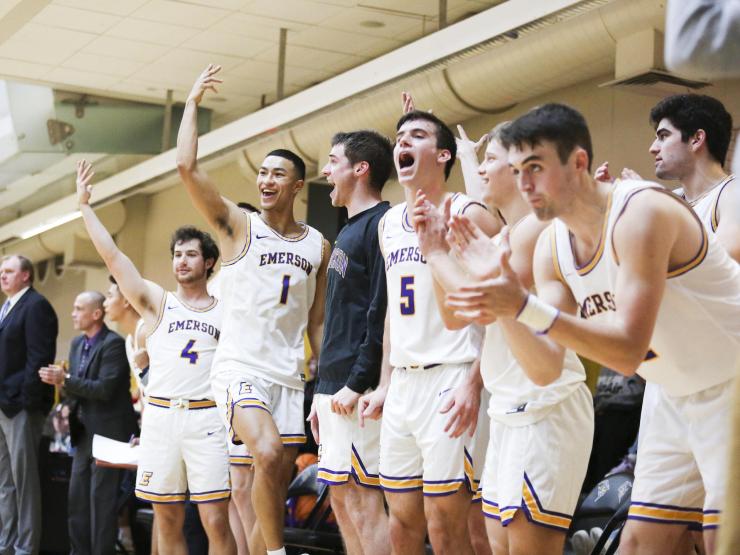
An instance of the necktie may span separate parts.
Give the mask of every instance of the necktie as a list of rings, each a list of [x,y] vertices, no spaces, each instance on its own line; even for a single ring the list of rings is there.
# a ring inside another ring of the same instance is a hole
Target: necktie
[[[0,322],[2,322],[7,314],[9,310],[10,306],[10,299],[7,299],[0,310]]]
[[[78,375],[81,376],[84,374],[85,370],[88,360],[90,348],[90,344],[85,337],[81,355],[79,368],[78,369]]]

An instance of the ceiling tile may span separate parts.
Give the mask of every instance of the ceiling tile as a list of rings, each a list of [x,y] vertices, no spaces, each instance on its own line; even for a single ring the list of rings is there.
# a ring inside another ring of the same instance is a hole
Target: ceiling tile
[[[53,4],[68,6],[92,11],[124,16],[133,12],[149,0],[55,0]]]
[[[372,48],[378,48],[382,43],[387,43],[389,49],[396,47],[399,43],[390,39],[378,38],[356,33],[321,27],[313,27],[290,35],[288,40],[289,50],[291,45],[295,45],[320,48],[326,50],[330,50],[347,54],[358,54]]]
[[[222,55],[223,54],[245,58],[253,56],[269,48],[273,43],[264,40],[246,37],[235,34],[214,31],[209,29],[187,41],[187,47],[190,49]]]
[[[63,67],[85,71],[90,71],[112,76],[125,77],[132,74],[142,66],[142,62],[139,62],[117,58],[82,52],[78,52],[64,62]]]
[[[279,31],[281,27],[286,28],[291,32],[301,30],[309,27],[309,25],[290,21],[282,20],[243,13],[235,13],[217,23],[208,30],[219,33],[224,32],[252,38],[267,40],[277,43],[279,39]]]
[[[53,69],[53,66],[26,62],[14,59],[0,58],[0,77],[15,77],[36,79],[40,79],[46,74]]]
[[[276,81],[277,69],[278,66],[276,61],[272,62],[262,61],[252,59],[244,62],[232,68],[228,72],[224,72],[224,80],[228,82],[232,76],[238,78],[249,78],[257,81],[261,81],[271,83]]]
[[[286,57],[286,64],[290,66],[294,66],[325,70],[329,71],[331,66],[335,63],[341,62],[345,63],[349,60],[347,53],[340,51],[322,50],[300,46],[293,46],[289,44],[287,48]],[[259,61],[276,63],[278,58],[278,48],[275,46],[256,56],[255,59]],[[358,58],[358,64],[362,59]]]
[[[183,48],[171,50],[165,55],[158,58],[155,63],[158,65],[167,65],[177,69],[185,70],[186,74],[190,73],[193,81],[195,80],[199,73],[205,69],[211,62],[222,66],[224,73],[235,67],[244,60],[239,58],[220,54],[216,56],[211,53],[203,52]]]
[[[152,0],[133,13],[135,17],[148,20],[202,29],[206,29],[230,13],[226,10],[170,0]]]
[[[32,62],[57,65],[61,63],[67,58],[84,46],[94,40],[96,36],[91,34],[30,23],[26,25],[0,46],[0,57]]]
[[[106,35],[127,39],[135,39],[167,46],[178,46],[197,34],[197,30],[190,27],[186,27],[159,22],[150,21],[131,17],[122,20],[116,25],[107,31]]]
[[[149,43],[136,40],[124,39],[114,37],[102,36],[90,43],[84,50],[86,52],[130,60],[138,62],[152,62],[160,58],[169,49],[165,46]]]
[[[369,36],[397,39],[399,34],[415,29],[421,30],[422,25],[419,19],[400,16],[361,8],[347,10],[324,21],[321,26],[353,33],[359,33]],[[368,27],[361,24],[364,22],[371,22],[382,24],[382,27]]]
[[[253,0],[187,0],[187,3],[219,8],[226,10],[236,10],[248,8],[253,2]]]
[[[118,22],[121,17],[118,16],[97,12],[69,7],[50,4],[33,18],[34,23],[97,34],[101,34]]]
[[[45,78],[45,80],[64,85],[70,85],[73,87],[82,87],[98,89],[105,89],[119,80],[116,77],[92,72],[87,72],[64,68],[54,68]]]
[[[332,16],[338,14],[343,8],[310,0],[256,0],[248,7],[243,11],[254,15],[263,16],[269,14],[269,17],[282,20],[295,21],[305,24],[309,24],[313,25],[318,24]]]

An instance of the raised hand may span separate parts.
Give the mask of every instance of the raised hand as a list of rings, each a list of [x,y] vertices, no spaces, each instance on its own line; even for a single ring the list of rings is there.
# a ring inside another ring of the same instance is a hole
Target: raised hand
[[[609,162],[605,161],[597,168],[594,175],[594,180],[602,182],[610,182],[610,183],[614,181],[609,172]]]
[[[459,135],[456,139],[458,157],[467,155],[473,157],[477,160],[477,155],[481,148],[487,141],[489,136],[488,133],[484,134],[477,142],[472,141],[467,135],[462,125],[458,124],[457,128]]]
[[[501,243],[499,248],[498,263],[501,272],[498,277],[477,282],[460,288],[459,292],[447,294],[447,305],[454,310],[457,318],[482,325],[486,325],[493,322],[499,317],[515,318],[525,304],[528,294],[527,290],[523,287],[518,276],[511,267],[509,262],[511,254],[507,229],[501,232]]]
[[[638,173],[631,169],[625,167],[621,173],[621,179],[626,180],[640,180],[640,181],[644,180]]]
[[[446,239],[453,255],[474,280],[483,280],[495,277],[499,274],[499,269],[496,263],[499,255],[499,249],[494,243],[492,238],[487,237],[477,225],[464,215],[455,215],[450,222]]]
[[[91,181],[95,174],[90,163],[85,160],[80,160],[77,164],[77,169],[76,186],[78,205],[85,205],[89,204],[92,188]]]
[[[206,90],[211,90],[215,93],[218,93],[216,86],[224,81],[214,76],[222,69],[220,65],[213,64],[209,64],[207,68],[201,73],[195,82],[189,94],[187,101],[193,101],[196,105],[200,104]]]
[[[415,108],[412,96],[409,92],[403,91],[402,94],[402,113],[405,114],[409,113],[415,110]]]
[[[442,212],[429,201],[420,189],[417,193],[412,215],[412,224],[418,236],[420,250],[425,257],[429,256],[432,252],[448,252],[449,248],[445,238],[447,231],[446,224],[450,217],[451,196],[445,200]]]

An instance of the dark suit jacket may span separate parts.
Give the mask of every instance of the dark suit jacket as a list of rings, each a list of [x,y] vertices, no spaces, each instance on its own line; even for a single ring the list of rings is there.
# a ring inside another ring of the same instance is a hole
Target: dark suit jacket
[[[130,396],[130,371],[126,355],[124,339],[114,332],[105,327],[101,330],[103,335],[89,353],[87,365],[83,370],[81,377],[78,373],[84,341],[84,334],[73,339],[70,350],[70,377],[65,380],[65,391],[70,399],[70,435],[74,446],[83,434],[97,434],[121,441],[129,441],[130,435],[136,431],[136,420]]]
[[[7,417],[11,418],[24,409],[48,412],[53,404],[53,387],[40,381],[38,369],[54,362],[58,329],[57,317],[50,303],[34,289],[30,288],[18,301],[0,324],[0,408]]]

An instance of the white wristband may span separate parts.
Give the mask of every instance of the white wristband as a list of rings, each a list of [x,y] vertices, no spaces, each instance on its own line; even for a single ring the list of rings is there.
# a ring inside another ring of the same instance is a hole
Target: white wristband
[[[550,329],[559,315],[560,311],[556,308],[541,300],[533,294],[529,294],[522,308],[516,318],[517,321],[531,327],[537,334],[546,334]]]

